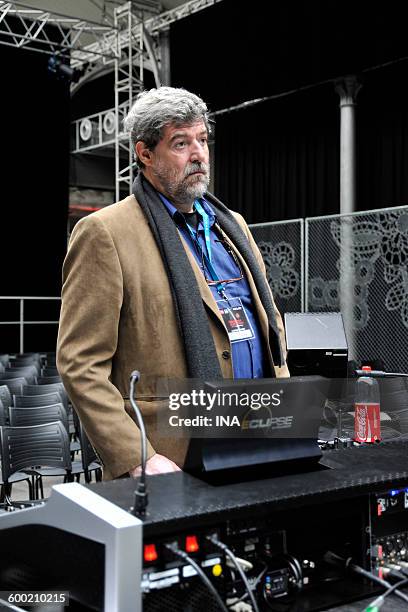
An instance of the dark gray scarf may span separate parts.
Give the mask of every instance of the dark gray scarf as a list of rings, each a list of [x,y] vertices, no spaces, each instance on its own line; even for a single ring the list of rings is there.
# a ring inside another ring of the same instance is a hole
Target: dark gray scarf
[[[184,347],[189,376],[198,379],[212,379],[223,378],[208,320],[208,315],[205,309],[195,277],[181,241],[175,224],[151,184],[139,173],[133,184],[133,192],[146,217],[161,254],[169,280],[178,324]],[[205,198],[210,202],[217,218],[217,223],[237,248],[251,271],[260,299],[267,314],[270,328],[270,341],[274,364],[283,365],[283,360],[274,310],[267,283],[243,231],[227,207],[211,194],[206,194]]]

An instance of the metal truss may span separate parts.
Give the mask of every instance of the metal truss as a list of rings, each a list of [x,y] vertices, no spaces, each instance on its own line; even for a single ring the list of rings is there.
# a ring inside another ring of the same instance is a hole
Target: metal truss
[[[74,139],[73,153],[89,152],[102,147],[115,149],[115,182],[116,200],[120,199],[120,192],[124,190],[130,193],[132,189],[134,164],[132,146],[128,136],[122,130],[123,121],[135,97],[144,87],[144,70],[152,70],[157,87],[164,81],[161,74],[161,52],[160,33],[166,31],[172,23],[218,3],[223,0],[191,0],[173,9],[157,14],[159,7],[157,0],[141,0],[126,3],[114,9],[114,25],[105,25],[77,19],[39,9],[33,9],[19,2],[0,0],[0,44],[66,57],[72,68],[83,71],[82,77],[71,88],[72,93],[88,81],[114,69],[115,77],[115,108],[83,118],[73,123]]]
[[[146,19],[144,22],[145,29],[152,35],[158,34],[159,32],[168,28],[173,23],[179,20],[216,4],[223,0],[191,0],[175,8]],[[120,50],[128,46],[130,37],[134,44],[139,44],[139,40],[141,33],[137,25],[130,31],[119,32],[118,37],[118,43]],[[86,63],[90,61],[90,57],[94,57],[96,48],[95,43],[89,45],[80,53],[76,54],[75,61],[71,63],[73,67],[80,68]],[[113,31],[110,39],[108,36],[105,42],[108,50],[112,45],[116,35]]]
[[[116,34],[113,26],[100,24],[38,9],[33,9],[19,3],[0,0],[0,44],[50,54],[54,54],[71,59],[71,65],[76,59],[77,55],[82,58],[85,50],[88,61],[101,63],[112,62],[115,58],[118,51],[115,41]],[[90,46],[93,50],[88,50]]]
[[[120,36],[117,37],[118,57],[115,61],[115,116],[116,120],[115,139],[115,190],[116,202],[120,199],[121,188],[132,194],[134,167],[133,151],[130,136],[122,133],[123,120],[129,110],[136,95],[143,89],[144,75],[144,60],[143,15],[139,18],[133,13],[131,2],[122,7],[115,9],[115,25],[117,33],[124,31],[128,33],[127,47],[121,47]],[[134,40],[130,33],[136,30],[139,36]]]
[[[221,1],[222,0],[192,0],[177,8],[144,20],[142,15],[137,16],[129,3],[115,9],[115,29],[114,34],[118,51],[114,60],[115,80],[115,108],[78,120],[75,124],[75,143],[73,152],[88,152],[103,147],[115,147],[115,199],[119,201],[121,190],[131,194],[135,167],[133,148],[128,136],[122,129],[123,121],[136,96],[143,88],[145,68],[150,69],[154,74],[157,87],[162,81],[160,70],[161,50],[159,42],[159,33],[169,27],[171,23]],[[101,69],[101,61],[88,64],[88,70],[75,87],[79,87]],[[81,58],[78,54],[71,65],[80,69],[88,59],[88,53],[93,53],[94,45],[90,45]],[[113,112],[117,126],[113,135],[111,131]],[[86,141],[81,137],[86,135]]]
[[[62,14],[29,7],[18,1],[0,0],[0,44],[51,54],[55,54],[70,58],[72,68],[82,68],[91,64],[100,64],[113,63],[123,49],[128,49],[130,38],[135,46],[140,44],[139,39],[143,36],[138,25],[134,24],[131,30],[125,29],[118,32],[115,26],[77,19]],[[191,0],[178,7],[143,20],[145,29],[150,35],[154,35],[167,28],[173,23],[180,19],[193,14],[223,0]],[[154,2],[139,1],[141,11],[151,14],[154,10]],[[125,5],[114,10],[119,12],[127,9]]]

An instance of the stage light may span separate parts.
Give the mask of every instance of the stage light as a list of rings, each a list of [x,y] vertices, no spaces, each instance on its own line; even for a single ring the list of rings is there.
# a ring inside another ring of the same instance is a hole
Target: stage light
[[[69,64],[65,62],[59,57],[54,55],[49,58],[48,63],[48,71],[56,76],[56,78],[64,80],[75,83],[78,82],[83,73],[83,70],[73,69]]]

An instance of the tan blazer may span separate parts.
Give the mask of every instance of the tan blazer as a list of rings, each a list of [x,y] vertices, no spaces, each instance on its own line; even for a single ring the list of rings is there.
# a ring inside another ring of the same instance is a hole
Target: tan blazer
[[[134,197],[130,196],[124,200],[82,219],[74,228],[63,269],[62,306],[58,338],[57,363],[64,384],[91,441],[103,462],[105,479],[118,477],[140,463],[140,448],[139,431],[131,416],[132,410],[128,400],[130,373],[137,368],[141,373],[141,379],[137,386],[138,404],[144,416],[149,440],[148,454],[160,453],[182,465],[187,446],[181,440],[159,438],[154,424],[158,405],[154,398],[157,394],[156,381],[161,378],[187,378],[187,372],[182,342],[178,332],[170,287],[160,254],[145,217]],[[211,292],[187,244],[182,239],[205,305],[223,376],[232,379],[231,347],[226,329]],[[247,275],[265,339],[269,334],[267,318],[254,285],[250,271],[240,256],[241,264]],[[260,265],[264,269],[262,258],[243,218],[236,213],[236,218],[246,234]],[[280,314],[275,312],[284,347],[284,334]],[[289,376],[285,366],[276,370],[277,376]]]

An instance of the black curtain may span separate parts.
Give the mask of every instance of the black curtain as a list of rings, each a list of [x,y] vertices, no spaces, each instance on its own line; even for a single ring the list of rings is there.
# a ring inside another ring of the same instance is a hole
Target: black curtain
[[[61,268],[66,248],[68,205],[69,136],[70,106],[69,86],[66,82],[58,81],[47,71],[48,55],[0,46],[2,93],[0,97],[0,112],[3,119],[1,187],[1,284],[0,295],[55,296],[60,295],[61,283]],[[27,326],[25,350],[52,350],[55,346],[56,326],[37,326]],[[58,320],[58,303],[46,305],[36,302],[29,302],[26,307],[25,318],[33,320],[39,319]],[[0,326],[0,352],[18,351],[18,326],[10,327]],[[18,304],[0,301],[0,321],[17,319],[19,315]]]
[[[358,194],[357,202],[359,210],[366,210],[408,204],[408,86],[407,82],[408,60],[385,68],[362,75],[362,87],[357,100],[357,146]]]
[[[339,213],[339,143],[340,121],[339,98],[332,83],[323,86],[220,116],[216,119],[215,175],[216,193],[231,207],[244,214],[250,223]],[[361,211],[408,204],[408,86],[406,76],[408,60],[358,75],[362,84],[356,106],[357,172],[357,209]]]
[[[408,61],[366,73],[367,68],[408,56],[404,2],[391,0],[385,5],[377,0],[369,4],[350,0],[290,0],[278,3],[271,0],[253,0],[249,6],[245,0],[225,0],[213,7],[178,22],[171,27],[172,84],[190,89],[203,97],[213,112],[256,98],[274,95],[350,74],[359,74],[363,82],[356,109],[358,156],[358,209],[363,210],[408,202],[407,149],[407,96],[405,84]],[[217,117],[215,144],[215,192],[232,208],[242,212],[249,221],[256,222],[339,213],[339,99],[332,82],[306,91]]]
[[[260,104],[247,109],[219,116],[216,121],[215,174],[216,193],[232,208],[244,214],[249,223],[295,218],[337,212],[339,193],[339,152],[338,101],[333,86],[324,86],[314,90]]]

